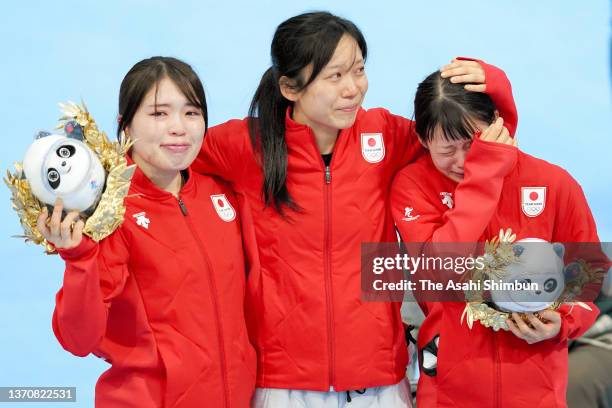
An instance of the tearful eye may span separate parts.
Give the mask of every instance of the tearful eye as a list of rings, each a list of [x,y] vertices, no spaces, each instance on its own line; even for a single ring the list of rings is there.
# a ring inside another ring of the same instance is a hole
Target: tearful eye
[[[551,278],[550,278],[546,280],[543,286],[544,290],[549,293],[551,293],[555,291],[557,287],[557,282],[555,279]]]
[[[56,169],[52,168],[47,171],[47,177],[49,184],[51,188],[55,189],[59,186],[60,182],[60,175],[59,173]]]
[[[59,157],[64,158],[68,158],[75,154],[75,150],[74,146],[69,145],[65,145],[59,147],[56,152]]]

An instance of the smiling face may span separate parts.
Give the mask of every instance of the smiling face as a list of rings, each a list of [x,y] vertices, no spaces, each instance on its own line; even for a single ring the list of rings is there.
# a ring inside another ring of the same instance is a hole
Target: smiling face
[[[349,128],[354,124],[357,113],[362,103],[368,88],[368,82],[364,67],[364,59],[361,51],[356,41],[350,35],[344,35],[339,42],[330,61],[310,84],[303,90],[295,92],[283,87],[281,82],[281,89],[285,97],[294,102],[293,113],[293,119],[312,128],[316,134],[322,133],[329,135],[336,134],[340,129]],[[309,78],[312,67],[308,65],[302,74],[304,78]]]
[[[164,77],[154,86],[147,93],[126,129],[131,139],[135,141],[132,150],[132,157],[145,174],[152,179],[159,178],[171,178],[176,176],[180,170],[184,170],[192,163],[200,149],[205,131],[205,124],[202,112],[198,107],[193,105],[171,79]]]
[[[464,168],[465,158],[473,140],[450,140],[444,136],[444,132],[438,126],[433,133],[431,141],[423,145],[428,149],[434,165],[437,170],[452,180],[458,183],[462,181],[464,177]],[[479,121],[474,121],[475,128],[479,131],[485,130],[488,126],[485,122]]]

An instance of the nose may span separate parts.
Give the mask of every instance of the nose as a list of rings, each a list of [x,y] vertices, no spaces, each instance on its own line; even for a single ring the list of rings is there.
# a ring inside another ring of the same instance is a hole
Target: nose
[[[345,98],[352,98],[359,92],[358,79],[353,75],[346,75],[345,77],[345,81],[342,96]]]
[[[180,114],[176,114],[178,115],[172,115],[170,120],[168,124],[168,131],[170,135],[177,136],[181,136],[185,135],[186,132],[182,117]]]
[[[466,156],[468,152],[462,149],[458,149],[455,156],[455,164],[458,170],[464,171],[463,170]]]
[[[537,290],[535,291],[536,295],[540,295],[541,293],[541,291],[539,290]]]

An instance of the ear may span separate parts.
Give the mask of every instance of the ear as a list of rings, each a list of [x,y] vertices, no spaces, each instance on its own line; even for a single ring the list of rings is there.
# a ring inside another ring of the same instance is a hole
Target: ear
[[[279,79],[279,86],[282,96],[292,102],[296,102],[299,98],[301,92],[297,90],[296,81],[291,79],[286,76],[281,76]]]
[[[494,112],[494,121],[498,119],[500,115],[499,116],[499,111],[496,109]]]
[[[43,138],[51,135],[51,133],[47,131],[42,131],[42,130],[38,132],[37,133],[35,136],[35,140]]]
[[[559,257],[559,258],[563,259],[564,255],[564,245],[561,243],[553,243],[553,249],[555,252]]]
[[[525,248],[521,245],[519,245],[517,244],[512,247],[513,252],[516,257],[520,257],[522,253],[523,253]]]
[[[71,138],[82,141],[84,140],[83,129],[75,120],[71,120],[65,124],[64,129],[65,133],[68,138]]]

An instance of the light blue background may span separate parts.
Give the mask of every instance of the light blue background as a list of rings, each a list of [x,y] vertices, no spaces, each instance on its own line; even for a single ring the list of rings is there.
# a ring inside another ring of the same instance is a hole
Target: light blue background
[[[0,111],[4,146],[0,154],[0,168],[7,169],[23,155],[36,130],[53,128],[59,115],[56,102],[84,98],[101,128],[114,135],[119,82],[136,61],[154,55],[176,56],[192,64],[205,83],[212,125],[244,115],[261,74],[269,65],[269,46],[275,27],[286,18],[308,10],[326,9],[353,20],[365,34],[370,50],[367,68],[370,85],[365,107],[383,106],[404,116],[412,116],[412,102],[417,82],[455,56],[475,56],[502,67],[511,79],[519,112],[518,136],[522,150],[560,165],[569,171],[583,187],[597,221],[601,240],[612,241],[611,191],[612,187],[610,77],[610,4],[602,0],[583,2],[554,0],[501,2],[478,0],[424,2],[408,1],[322,1],[300,2],[278,1],[120,1],[88,2],[82,1],[37,1],[5,3],[0,14]],[[93,357],[77,358],[62,350],[52,333],[50,324],[55,294],[61,284],[63,265],[57,257],[45,257],[39,248],[9,237],[21,233],[17,218],[10,208],[8,188],[0,187],[0,248],[3,266],[0,273],[0,386],[77,386],[78,403],[53,404],[57,407],[93,407],[93,386],[106,364]],[[39,407],[45,404],[21,404],[15,407]]]

